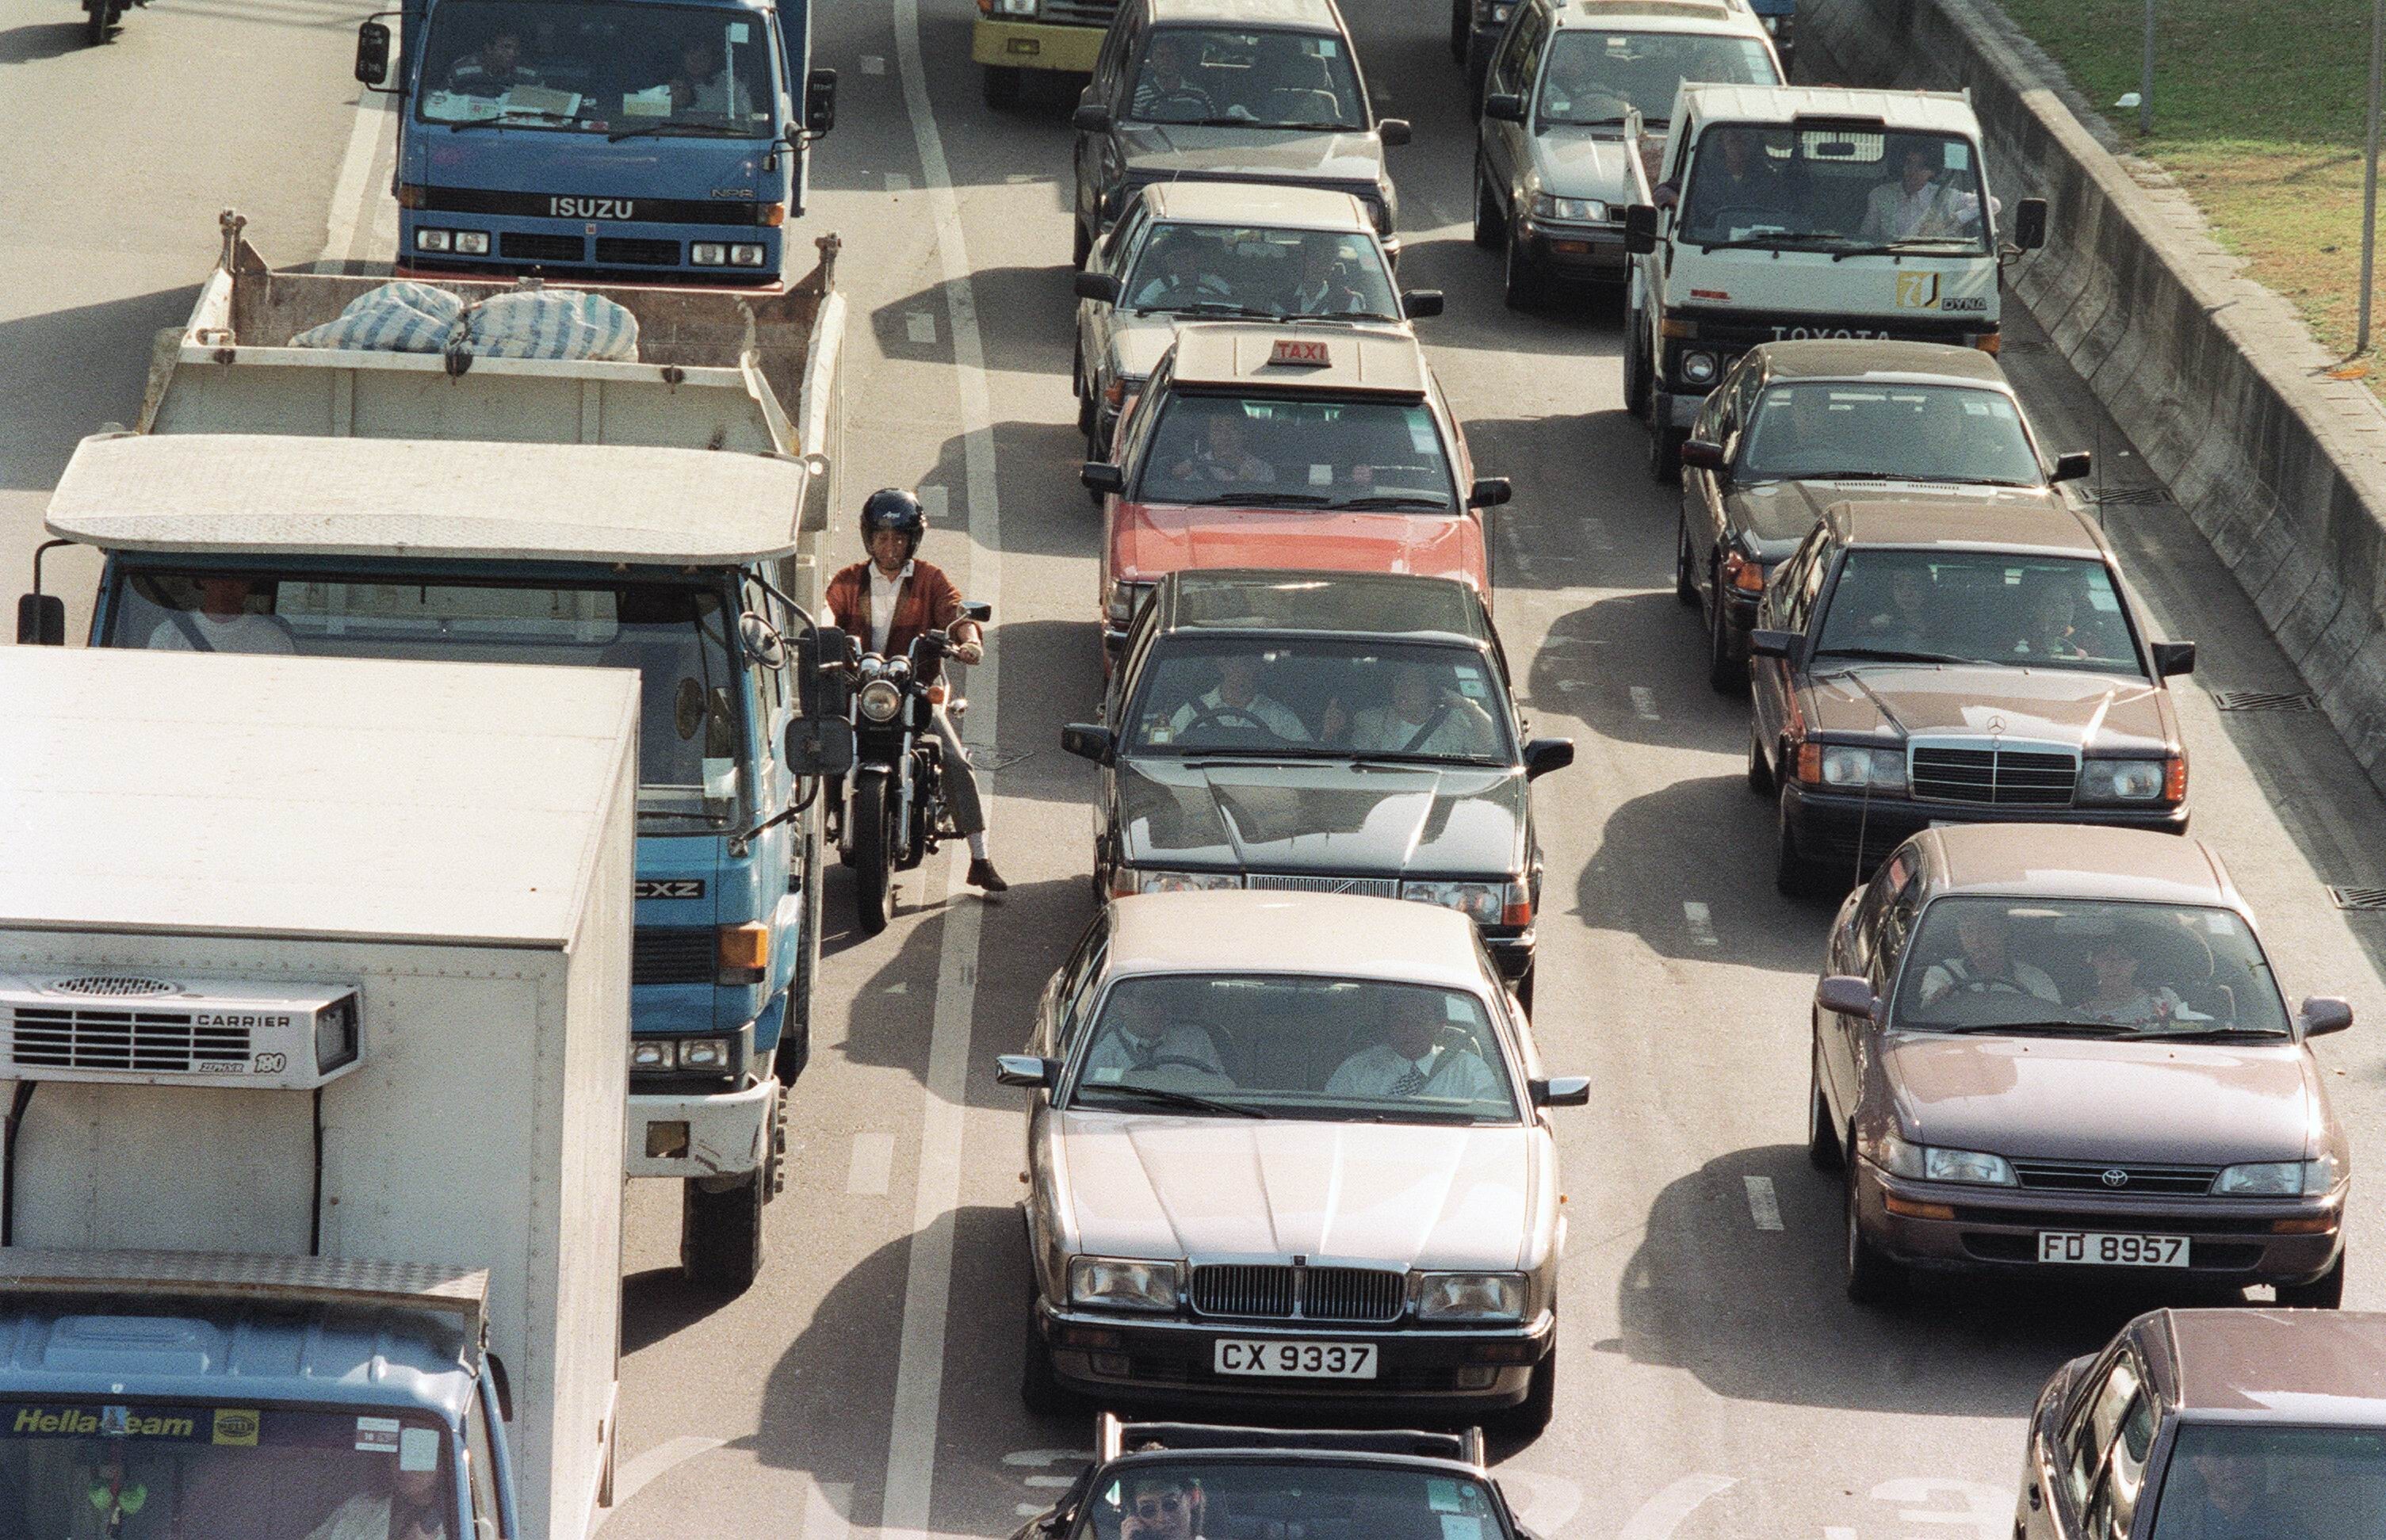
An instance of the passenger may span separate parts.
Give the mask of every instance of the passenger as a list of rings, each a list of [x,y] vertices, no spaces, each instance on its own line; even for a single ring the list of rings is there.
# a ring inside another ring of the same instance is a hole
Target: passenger
[[[1450,688],[1446,671],[1420,664],[1403,663],[1396,669],[1387,706],[1363,708],[1346,716],[1337,697],[1329,703],[1321,723],[1327,741],[1346,744],[1356,751],[1477,757],[1490,754],[1497,738],[1490,719],[1480,706]]]
[[[515,85],[540,86],[545,82],[537,71],[521,65],[521,33],[519,28],[507,23],[491,30],[479,51],[458,60],[450,69],[446,89],[455,94],[484,97],[499,97]]]
[[[2262,1459],[2216,1450],[2197,1449],[2183,1460],[2200,1493],[2179,1492],[2175,1497],[2166,1483],[2158,1529],[2163,1540],[2315,1540],[2311,1529],[2281,1509],[2267,1490]]]
[[[198,579],[202,604],[196,612],[171,607],[152,631],[145,645],[152,650],[181,650],[283,656],[295,654],[295,643],[285,625],[270,615],[253,612],[246,607],[256,586],[250,578],[207,576]]]
[[[1137,309],[1162,309],[1194,307],[1204,301],[1233,302],[1232,286],[1205,262],[1199,241],[1177,234],[1160,246],[1145,265],[1150,275],[1138,284],[1127,302]]]
[[[1337,243],[1331,236],[1316,236],[1302,243],[1301,273],[1286,307],[1286,314],[1311,317],[1373,313],[1376,308],[1349,278]]]
[[[1944,155],[1935,144],[1908,143],[1899,158],[1897,174],[1871,190],[1858,238],[1875,242],[1964,236],[1977,231],[1979,221],[1979,201],[1977,194],[1965,192],[1939,179],[1939,165]]]
[[[1121,994],[1101,1016],[1100,1035],[1088,1051],[1082,1072],[1086,1080],[1116,1081],[1127,1071],[1182,1067],[1224,1077],[1223,1064],[1209,1033],[1200,1026],[1166,1020],[1160,1003],[1148,991],[1132,989]]]
[[[1940,618],[1934,603],[1934,580],[1928,568],[1903,566],[1890,571],[1889,607],[1868,618],[1864,625],[1867,643],[1886,649],[1908,651],[1938,650],[1932,645]]]
[[[750,88],[729,75],[722,44],[710,36],[700,36],[688,41],[682,49],[679,72],[668,81],[673,112],[710,118],[744,119],[753,112]]]
[[[1442,997],[1432,989],[1395,988],[1386,1007],[1386,1040],[1350,1056],[1334,1073],[1325,1089],[1328,1096],[1401,1098],[1422,1096],[1458,1101],[1492,1101],[1502,1097],[1501,1082],[1471,1047],[1443,1043],[1450,1027]]]
[[[1752,447],[1750,474],[1764,476],[1813,477],[1864,468],[1855,462],[1865,458],[1860,444],[1851,444],[1858,417],[1852,411],[1835,411],[1830,388],[1825,385],[1786,386],[1768,393],[1760,405],[1755,442]]]
[[[1213,99],[1207,90],[1187,74],[1184,65],[1184,44],[1173,34],[1163,31],[1153,37],[1131,102],[1131,115],[1136,121],[1196,122],[1217,115]]]
[[[1308,743],[1310,733],[1297,714],[1259,691],[1260,660],[1249,655],[1234,655],[1219,660],[1219,681],[1211,690],[1181,706],[1170,719],[1171,734],[1179,738],[1197,723],[1206,728],[1231,729],[1258,723],[1281,742]]]
[[[1956,937],[1961,954],[1930,965],[1923,976],[1919,1003],[1927,1007],[1957,993],[2028,995],[2053,1005],[2061,1005],[2061,994],[2044,970],[2009,956],[2010,931],[2005,916],[1994,909],[1968,904],[1956,915]]]
[[[2184,1020],[2202,1020],[2205,1019],[2188,1010],[2182,999],[2166,984],[2149,989],[2138,980],[2145,952],[2153,949],[2150,937],[2139,927],[2129,926],[2091,942],[2085,956],[2095,980],[2088,994],[2075,1007],[2088,1020],[2116,1025],[2161,1025]]]
[[[1170,469],[1169,475],[1179,482],[1193,481],[1236,486],[1273,485],[1276,478],[1273,468],[1251,454],[1247,447],[1245,425],[1239,409],[1230,407],[1211,415],[1203,425],[1202,436],[1189,456]]]
[[[389,1491],[382,1494],[359,1494],[347,1499],[321,1524],[309,1534],[306,1540],[446,1540],[450,1529],[442,1511],[443,1492],[437,1469],[418,1471],[397,1470],[396,1459],[390,1457]]]
[[[2028,597],[2025,618],[2026,628],[2013,647],[2016,657],[2080,661],[2090,656],[2074,623],[2078,610],[2075,585],[2067,581],[2054,580],[2041,582]]]
[[[1130,1482],[1124,1513],[1120,1531],[1121,1540],[1202,1540],[1206,1504],[1205,1494],[1198,1482],[1166,1472],[1138,1476]]]

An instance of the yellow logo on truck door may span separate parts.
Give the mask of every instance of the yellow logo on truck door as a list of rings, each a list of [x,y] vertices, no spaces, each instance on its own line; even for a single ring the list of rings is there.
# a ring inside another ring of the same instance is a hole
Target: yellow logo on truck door
[[[1937,308],[1940,297],[1940,275],[1935,272],[1902,271],[1896,274],[1896,304],[1900,308]]]

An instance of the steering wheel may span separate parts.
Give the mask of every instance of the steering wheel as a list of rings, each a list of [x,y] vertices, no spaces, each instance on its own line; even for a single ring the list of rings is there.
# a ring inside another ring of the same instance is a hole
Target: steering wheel
[[[1180,732],[1180,736],[1208,724],[1224,725],[1230,718],[1240,719],[1243,723],[1259,731],[1275,742],[1289,744],[1299,741],[1280,735],[1265,722],[1244,708],[1227,706],[1213,707],[1197,707],[1197,714]]]
[[[1705,212],[1702,224],[1716,228],[1727,227],[1736,223],[1744,225],[1777,224],[1781,222],[1781,210],[1757,206],[1727,206]]]
[[[1161,1054],[1153,1057],[1147,1068],[1174,1067],[1193,1070],[1207,1074],[1220,1073],[1211,1064],[1187,1056],[1174,1054]]]

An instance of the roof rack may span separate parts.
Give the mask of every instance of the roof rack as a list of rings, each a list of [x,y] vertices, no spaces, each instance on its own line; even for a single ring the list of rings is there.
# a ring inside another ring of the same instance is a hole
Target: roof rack
[[[1182,1422],[1129,1422],[1106,1410],[1097,1415],[1095,1446],[1098,1460],[1107,1461],[1151,1446],[1165,1449],[1262,1450],[1294,1449],[1406,1456],[1451,1460],[1482,1469],[1487,1459],[1484,1436],[1479,1426],[1454,1433],[1416,1430],[1366,1430],[1285,1429]]]

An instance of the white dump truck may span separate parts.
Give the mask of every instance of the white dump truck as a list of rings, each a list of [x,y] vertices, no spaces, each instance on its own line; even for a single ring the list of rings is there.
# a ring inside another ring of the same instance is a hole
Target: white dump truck
[[[611,1465],[617,1367],[637,680],[622,671],[15,647],[0,652],[0,801],[10,812],[0,853],[1,1332],[16,1346],[0,1364],[0,1534],[296,1535],[421,1510],[452,1537],[578,1540],[592,1532]]]

